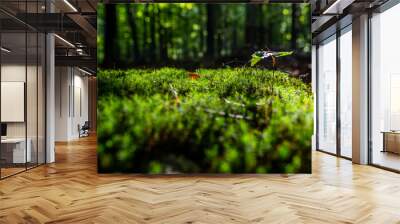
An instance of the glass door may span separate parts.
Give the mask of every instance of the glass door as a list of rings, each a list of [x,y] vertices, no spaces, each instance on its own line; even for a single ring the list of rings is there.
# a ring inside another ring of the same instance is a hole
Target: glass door
[[[398,58],[400,47],[399,41],[400,37],[400,32],[396,28],[400,19],[400,3],[382,12],[374,14],[371,20],[371,76],[370,119],[371,123],[370,128],[370,137],[372,142],[370,156],[372,164],[391,169],[400,171],[400,76],[400,64]]]
[[[318,102],[317,106],[318,114],[318,135],[317,143],[318,141],[317,149],[326,152],[336,154],[337,147],[336,134],[337,130],[336,115],[336,98],[337,90],[336,84],[337,80],[336,51],[337,53],[336,44],[336,35],[333,35],[319,45],[317,52],[318,61],[317,76],[317,85]]]

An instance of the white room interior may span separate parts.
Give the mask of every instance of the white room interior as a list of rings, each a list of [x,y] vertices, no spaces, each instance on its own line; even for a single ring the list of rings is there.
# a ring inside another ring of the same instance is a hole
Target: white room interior
[[[2,137],[2,141],[0,145],[0,180],[45,163],[52,163],[56,161],[55,154],[55,141],[67,141],[79,138],[79,133],[94,133],[96,129],[96,101],[97,97],[96,70],[96,31],[97,17],[95,3],[91,1],[75,1],[76,7],[71,6],[68,1],[37,0],[33,1],[0,1],[0,82],[1,104],[0,110]],[[78,124],[81,128],[86,121],[90,121],[86,127],[78,131]]]
[[[55,141],[69,141],[80,138],[78,128],[81,127],[89,120],[89,85],[88,87],[89,77],[82,70],[76,67],[56,67],[55,71],[56,75],[55,86],[56,84],[55,101],[55,124],[56,126]]]

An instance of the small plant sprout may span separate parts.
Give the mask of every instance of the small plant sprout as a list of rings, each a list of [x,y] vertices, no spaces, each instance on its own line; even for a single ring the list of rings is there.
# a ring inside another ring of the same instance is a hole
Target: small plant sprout
[[[252,67],[254,66],[262,60],[266,60],[265,59],[271,58],[273,68],[275,68],[276,64],[276,58],[288,56],[293,54],[293,51],[287,52],[280,52],[268,51],[270,50],[264,51],[264,50],[262,51],[256,51],[256,52],[252,54],[252,59],[251,57],[250,63]]]

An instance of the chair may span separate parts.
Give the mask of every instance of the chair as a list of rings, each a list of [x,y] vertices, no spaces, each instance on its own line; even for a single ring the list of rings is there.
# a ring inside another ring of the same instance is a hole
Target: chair
[[[78,123],[78,126],[79,138],[84,137],[90,136],[89,135],[90,125],[89,121],[85,121],[85,122],[81,127]]]

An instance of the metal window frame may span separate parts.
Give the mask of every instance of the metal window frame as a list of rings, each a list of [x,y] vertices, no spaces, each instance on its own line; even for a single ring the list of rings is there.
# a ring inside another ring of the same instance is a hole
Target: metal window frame
[[[341,144],[341,131],[340,102],[341,104],[340,94],[341,68],[340,63],[341,59],[340,54],[340,38],[345,32],[342,31],[346,29],[353,24],[348,20],[352,17],[345,16],[340,20],[326,30],[330,29],[330,34],[326,35],[326,33],[321,33],[322,38],[318,40],[317,36],[316,51],[316,117],[316,151],[322,152],[331,155],[348,160],[352,161],[352,158],[342,155]],[[319,119],[319,109],[318,102],[320,97],[319,80],[320,75],[319,72],[320,63],[319,50],[321,43],[335,35],[335,38],[331,41],[336,41],[336,104],[336,152],[334,153],[330,152],[319,147],[319,129],[320,124]],[[334,33],[332,33],[332,29],[336,29]]]

